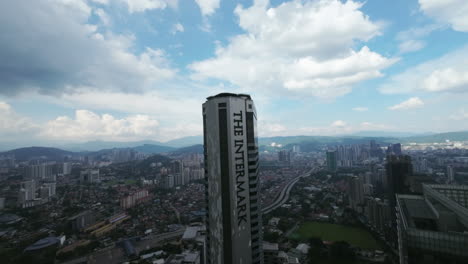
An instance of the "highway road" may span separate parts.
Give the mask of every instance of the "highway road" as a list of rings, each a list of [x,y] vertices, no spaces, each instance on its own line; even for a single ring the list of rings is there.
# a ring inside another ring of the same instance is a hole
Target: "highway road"
[[[277,197],[273,203],[262,209],[262,214],[267,214],[279,207],[283,205],[289,198],[289,194],[292,188],[301,178],[310,176],[310,174],[317,170],[317,168],[313,168],[307,172],[296,177],[289,182],[283,189]]]

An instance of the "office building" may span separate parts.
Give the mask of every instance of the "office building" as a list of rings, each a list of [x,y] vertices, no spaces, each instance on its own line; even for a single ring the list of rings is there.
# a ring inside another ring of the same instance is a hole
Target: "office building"
[[[352,209],[356,211],[361,212],[361,207],[363,206],[364,202],[364,192],[362,179],[356,176],[352,176],[347,179],[348,181],[348,190],[349,204]]]
[[[403,195],[397,194],[397,215],[398,245],[400,260],[400,264],[404,264],[423,263],[427,264],[446,263],[456,264],[461,263],[467,263],[468,257],[468,186],[440,185],[423,185],[423,195]]]
[[[100,181],[100,176],[99,169],[87,169],[83,171],[81,171],[80,178],[80,182],[83,183],[95,183]]]
[[[327,151],[326,155],[327,165],[327,169],[330,171],[336,171],[337,169],[337,152],[335,151]]]
[[[392,210],[396,206],[395,194],[405,194],[409,193],[409,178],[412,173],[412,165],[410,156],[398,156],[392,155],[387,157],[386,171],[387,173],[387,198],[389,199]]]
[[[22,182],[21,187],[25,192],[24,199],[25,201],[34,200],[36,197],[36,184],[35,180],[30,180]]]
[[[120,199],[120,205],[123,209],[127,209],[135,206],[136,205],[146,201],[150,198],[148,190],[144,189],[141,189],[121,198]]]
[[[278,161],[283,162],[290,162],[291,158],[291,155],[290,151],[286,150],[282,150],[278,152]]]
[[[389,155],[398,155],[396,156],[402,155],[401,146],[400,142],[395,144],[392,144],[387,147],[386,154]]]
[[[453,183],[454,181],[454,170],[452,166],[450,165],[448,165],[447,168],[447,183]]]
[[[55,165],[53,164],[39,164],[37,165],[33,165],[27,166],[24,170],[24,175],[26,178],[37,179],[46,179],[50,178],[53,173],[53,170]]]
[[[69,175],[71,174],[72,164],[69,162],[64,162],[62,165],[62,174],[65,175]]]
[[[207,229],[207,250],[206,263],[211,264],[230,264],[239,263],[252,264],[263,263],[261,220],[259,200],[258,159],[258,149],[256,125],[256,113],[254,104],[249,95],[223,94],[209,97],[203,106],[204,142],[206,189],[207,211],[206,223]]]

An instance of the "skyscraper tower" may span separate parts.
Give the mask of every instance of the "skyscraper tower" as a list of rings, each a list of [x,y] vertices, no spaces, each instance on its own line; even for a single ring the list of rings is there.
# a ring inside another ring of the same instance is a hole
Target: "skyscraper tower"
[[[235,264],[239,263],[252,264],[263,263],[260,207],[259,206],[258,153],[256,123],[256,113],[254,104],[249,95],[223,93],[208,98],[203,107],[204,144],[206,191],[207,215],[206,219],[207,231],[207,248],[206,259],[208,264]]]
[[[327,165],[327,169],[331,171],[336,171],[337,169],[337,151],[327,151],[326,156]]]

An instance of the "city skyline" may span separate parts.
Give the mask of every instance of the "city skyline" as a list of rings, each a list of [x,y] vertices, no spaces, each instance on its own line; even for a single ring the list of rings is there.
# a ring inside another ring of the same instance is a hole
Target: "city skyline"
[[[42,0],[1,2],[0,51],[0,134],[3,142],[43,143],[60,141],[81,142],[96,140],[131,141],[147,139],[162,141],[203,134],[199,107],[207,95],[223,92],[248,93],[255,97],[259,113],[259,136],[322,135],[341,135],[370,130],[416,132],[440,132],[468,130],[467,99],[468,23],[465,15],[468,9],[466,1],[344,1],[203,1],[149,0],[143,1],[71,0],[62,2]],[[330,16],[334,23],[325,23]]]

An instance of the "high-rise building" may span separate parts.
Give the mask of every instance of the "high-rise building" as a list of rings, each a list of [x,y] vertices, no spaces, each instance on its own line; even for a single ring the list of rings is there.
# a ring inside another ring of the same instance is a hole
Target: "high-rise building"
[[[174,188],[175,184],[175,178],[173,174],[163,174],[161,177],[161,187],[165,189],[169,189]]]
[[[359,207],[363,205],[364,203],[364,192],[362,179],[356,176],[353,176],[348,178],[348,191],[349,203],[351,208],[356,211],[360,211]]]
[[[402,153],[401,148],[401,144],[399,143],[395,143],[397,144],[393,144],[392,147],[393,153],[396,155],[401,155]]]
[[[25,167],[24,175],[26,178],[37,179],[45,179],[50,177],[53,173],[54,164],[40,164],[36,165],[32,165]]]
[[[69,175],[71,174],[72,164],[69,162],[64,162],[62,165],[62,174],[65,175]]]
[[[452,166],[450,165],[448,165],[447,168],[447,183],[453,183],[454,181],[454,170]]]
[[[254,104],[250,96],[224,93],[207,98],[203,106],[204,144],[207,212],[206,222],[207,230],[207,250],[206,263],[211,264],[228,264],[239,263],[252,264],[263,263],[261,216],[261,211],[259,203],[258,156],[258,149],[256,125],[256,112]]]
[[[423,185],[423,195],[401,195],[397,194],[398,244],[400,264],[426,263],[430,264],[451,263],[455,264],[467,263],[468,255],[467,247],[468,243],[468,186],[440,185]]]
[[[409,191],[409,177],[412,173],[412,165],[410,156],[398,156],[392,155],[387,157],[386,171],[387,173],[387,195],[390,202],[390,205],[393,209],[396,205],[395,194],[407,194]]]
[[[291,156],[291,155],[290,151],[286,150],[282,150],[278,152],[278,161],[283,162],[290,162]]]
[[[335,151],[327,151],[326,155],[327,165],[328,170],[332,171],[336,171],[337,167],[337,152]]]
[[[35,180],[30,180],[22,182],[22,189],[24,189],[26,193],[25,198],[26,201],[30,200],[34,200],[36,197],[36,184]]]
[[[410,186],[409,179],[411,174],[413,170],[410,156],[399,156],[391,155],[387,157],[387,162],[386,166],[387,178],[386,195],[389,202],[391,213],[391,226],[390,231],[387,235],[388,240],[395,248],[397,245],[397,238],[396,226],[397,222],[396,215],[396,194],[406,194],[410,193]]]
[[[80,176],[80,182],[85,183],[95,183],[100,181],[100,176],[99,169],[87,169],[83,171],[81,171]]]

